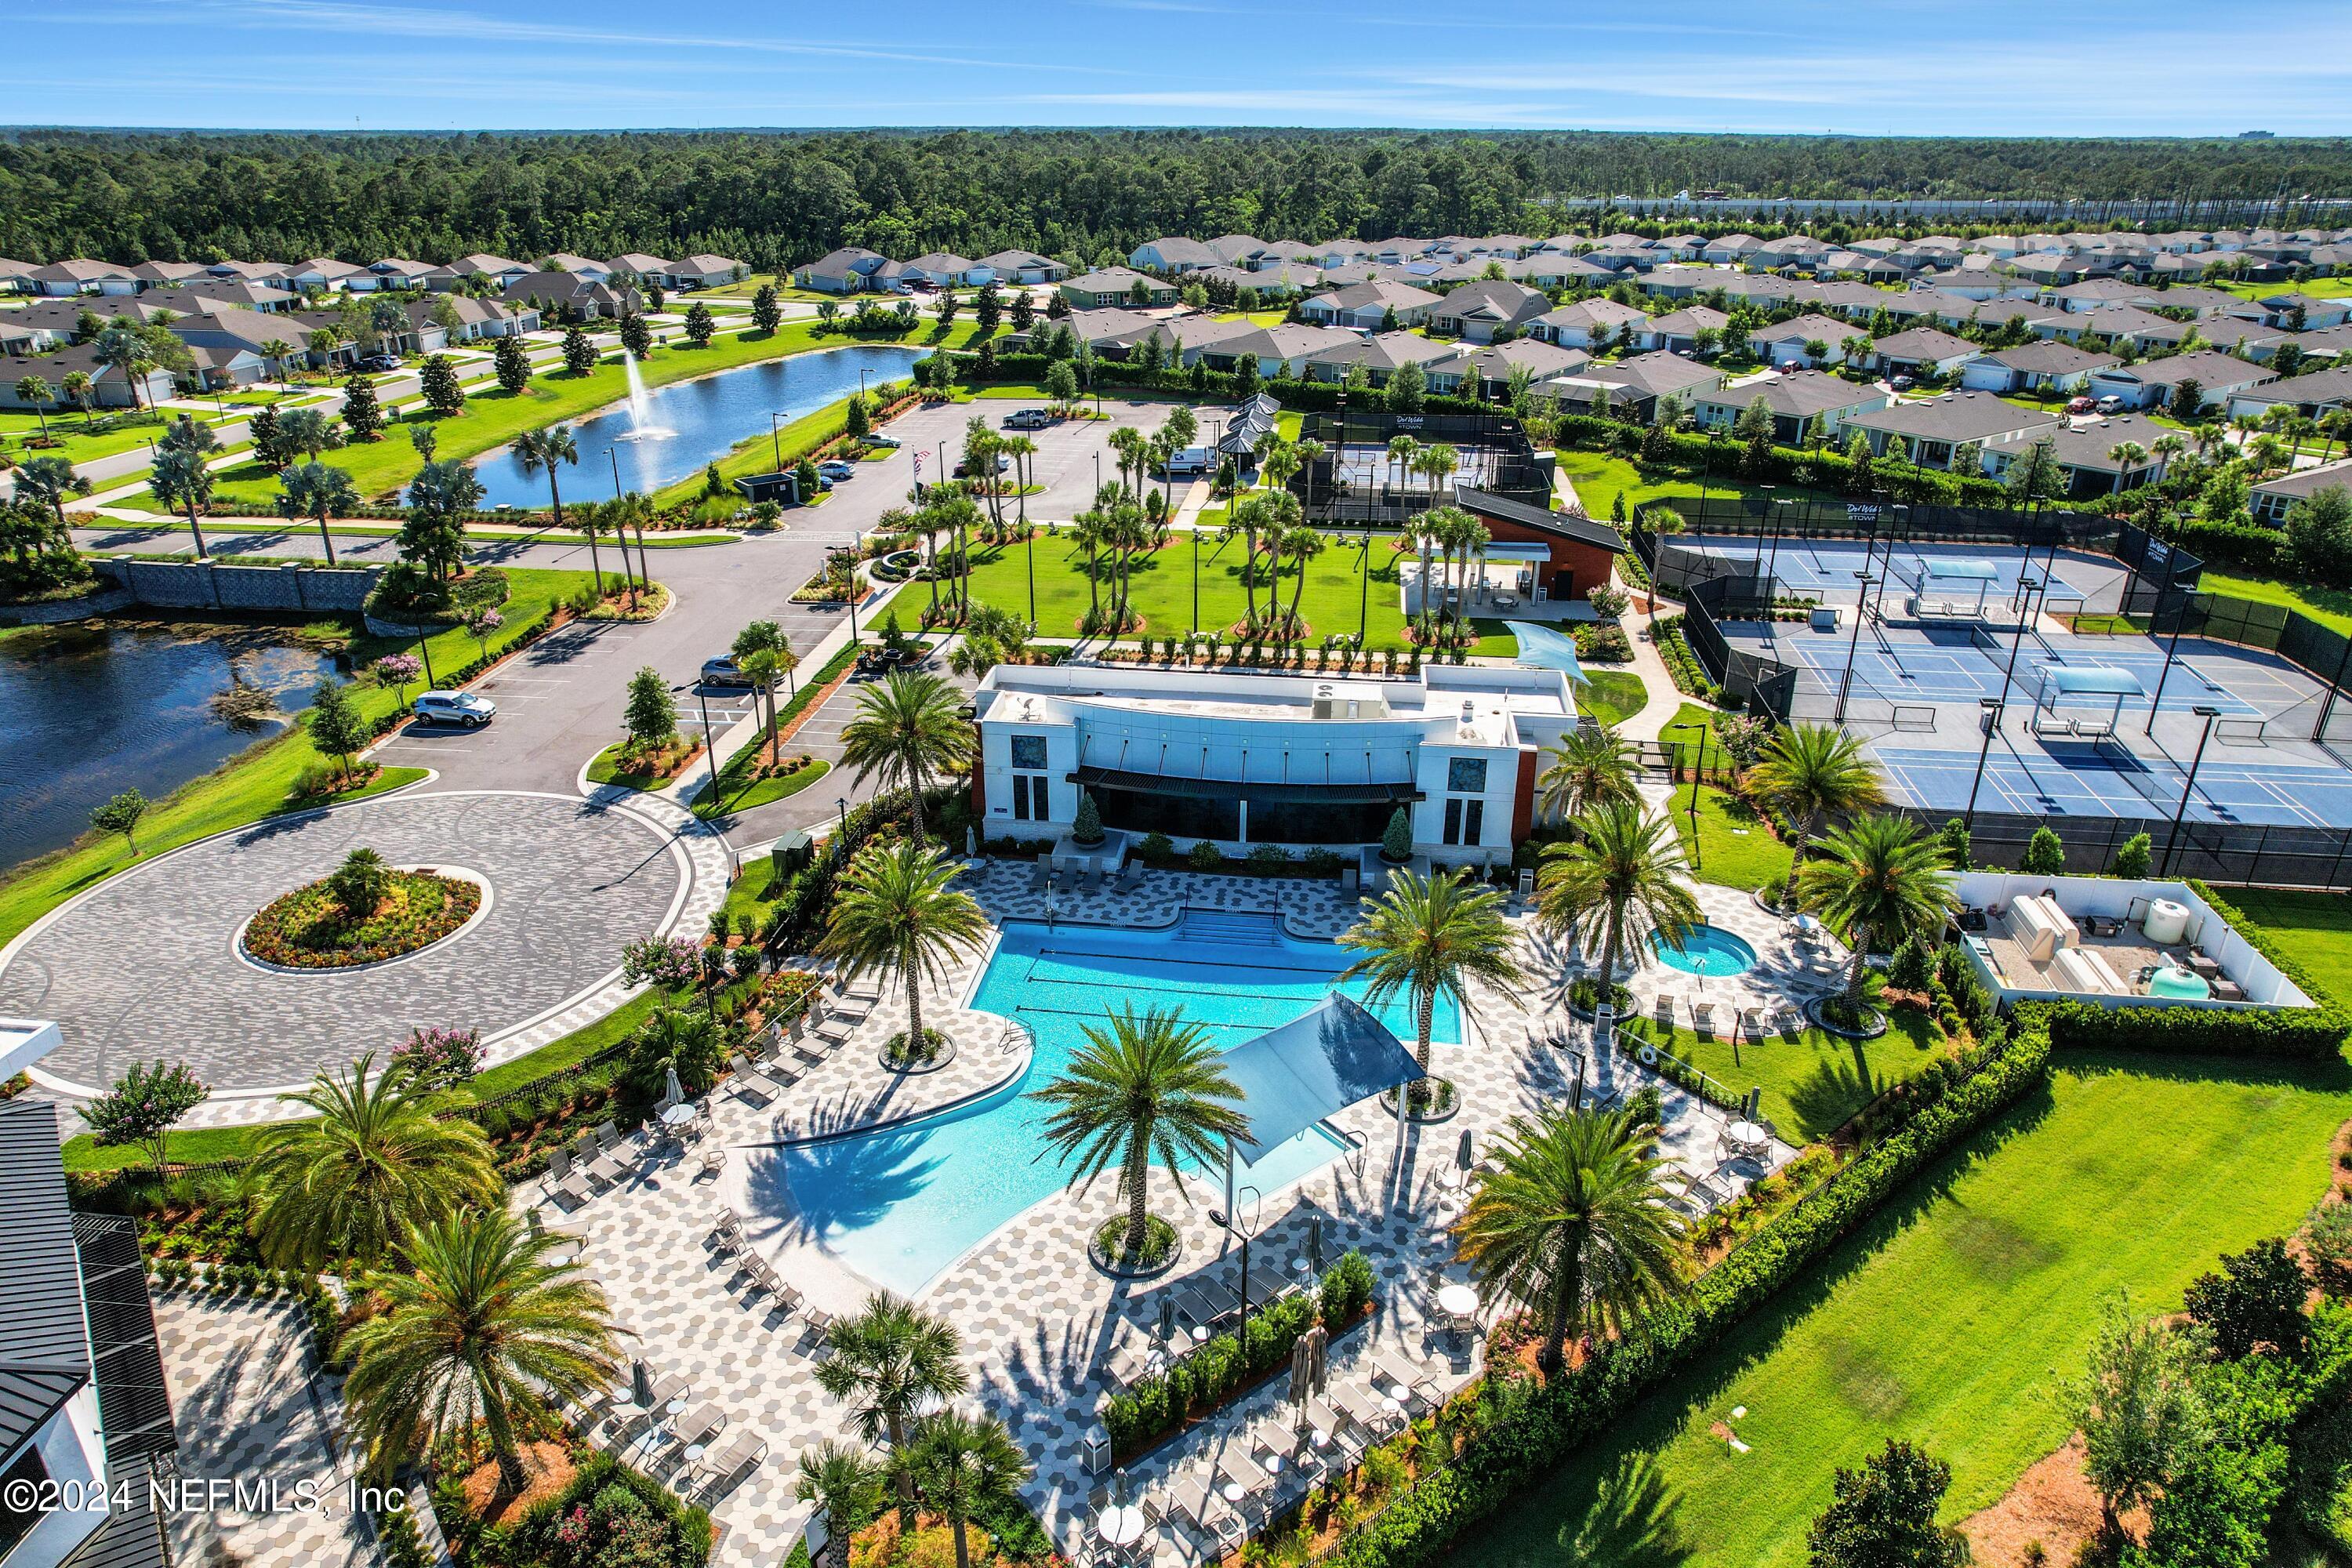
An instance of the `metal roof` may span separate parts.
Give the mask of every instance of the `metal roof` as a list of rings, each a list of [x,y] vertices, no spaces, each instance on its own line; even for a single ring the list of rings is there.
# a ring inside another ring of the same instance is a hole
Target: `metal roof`
[[[1993,582],[1999,579],[1999,570],[1991,562],[1979,559],[1954,560],[1930,559],[1924,563],[1924,575],[1928,580],[1945,579],[1978,582]]]
[[[0,1103],[0,1234],[7,1237],[6,1267],[0,1269],[0,1460],[4,1460],[37,1432],[92,1372],[83,1306],[80,1267],[60,1155],[55,1106],[20,1099]]]

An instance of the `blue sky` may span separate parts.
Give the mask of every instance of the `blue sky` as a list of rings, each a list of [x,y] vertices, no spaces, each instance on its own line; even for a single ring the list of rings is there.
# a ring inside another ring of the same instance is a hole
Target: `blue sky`
[[[1790,132],[2078,134],[2347,133],[2352,126],[2352,5],[2332,3],[2213,5],[2197,0],[1792,0],[1743,6],[1669,0],[1614,7],[1496,0],[1024,0],[859,5],[593,0],[16,0],[3,119],[12,123],[388,129],[1072,124],[1276,124]]]

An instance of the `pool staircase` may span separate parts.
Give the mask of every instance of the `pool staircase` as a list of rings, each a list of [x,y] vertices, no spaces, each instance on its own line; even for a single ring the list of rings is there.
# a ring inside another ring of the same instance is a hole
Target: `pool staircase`
[[[1278,917],[1273,913],[1186,908],[1177,929],[1177,935],[1185,939],[1226,945],[1276,947],[1282,943]]]

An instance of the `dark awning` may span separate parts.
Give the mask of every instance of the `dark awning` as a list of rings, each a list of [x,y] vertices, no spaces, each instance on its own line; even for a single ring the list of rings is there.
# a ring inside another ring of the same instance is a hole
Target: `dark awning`
[[[1220,800],[1249,799],[1273,803],[1323,804],[1397,804],[1421,801],[1425,795],[1410,784],[1353,783],[1307,784],[1207,779],[1154,774],[1086,765],[1066,775],[1069,781],[1086,787]]]

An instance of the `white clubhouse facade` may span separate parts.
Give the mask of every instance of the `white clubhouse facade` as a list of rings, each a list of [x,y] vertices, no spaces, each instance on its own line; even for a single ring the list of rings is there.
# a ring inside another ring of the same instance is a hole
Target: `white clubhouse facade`
[[[1092,794],[1105,826],[1138,836],[1161,831],[1179,844],[1209,838],[1234,853],[1265,842],[1294,847],[1374,845],[1397,808],[1408,810],[1416,851],[1440,862],[1503,863],[1532,826],[1538,756],[1580,721],[1566,674],[1551,669],[1427,666],[1414,678],[1250,673],[1121,666],[997,666],[974,694],[982,755],[974,784],[988,837],[1051,837],[1073,825],[1082,791]]]

